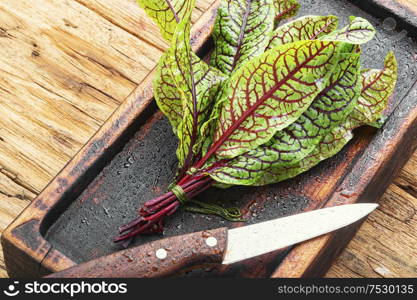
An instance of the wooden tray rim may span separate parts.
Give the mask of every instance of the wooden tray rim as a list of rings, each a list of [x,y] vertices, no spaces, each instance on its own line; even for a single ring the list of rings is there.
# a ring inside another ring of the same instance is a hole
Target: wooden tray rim
[[[62,253],[52,247],[42,234],[41,225],[48,213],[45,209],[55,207],[60,201],[64,193],[70,190],[76,185],[77,179],[91,169],[98,160],[97,151],[107,151],[133,124],[135,120],[139,117],[153,100],[152,80],[155,72],[155,67],[122,103],[95,134],[31,203],[6,229],[2,235],[2,243],[6,252],[8,243],[13,240],[13,245],[20,251],[27,254],[36,266],[37,263],[44,271],[56,272],[75,265],[73,261]],[[320,254],[324,253],[328,245],[337,237],[339,232],[335,232],[303,243],[293,248],[273,274],[272,277],[298,277],[319,275],[308,267],[320,260]],[[199,49],[208,40],[220,0],[216,0],[207,10],[194,25],[192,31],[192,45],[194,50]],[[394,157],[397,147],[393,146],[384,152],[384,156],[377,160],[364,176],[361,182],[362,187],[369,185],[373,174],[381,169],[384,162]],[[16,237],[12,232],[17,228],[32,221],[35,220],[34,229],[33,244],[29,245],[23,240]],[[417,107],[410,114],[408,121],[403,124],[397,134],[403,141],[405,136],[405,129],[412,127],[417,127]],[[366,190],[361,189],[356,196],[349,199],[348,203],[360,202],[366,194]],[[330,206],[340,203],[339,199],[332,197],[324,206]],[[306,258],[303,264],[296,262],[301,253]],[[380,0],[367,0],[362,2],[376,3],[383,5]],[[360,157],[355,163],[353,168],[362,163]],[[389,9],[389,13],[396,13]],[[410,145],[414,149],[417,145]],[[344,244],[339,248],[344,249]],[[413,90],[417,89],[415,84]]]

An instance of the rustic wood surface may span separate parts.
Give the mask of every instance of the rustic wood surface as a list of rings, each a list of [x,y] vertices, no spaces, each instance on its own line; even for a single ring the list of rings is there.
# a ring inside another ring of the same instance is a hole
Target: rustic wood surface
[[[166,44],[160,37],[157,29],[146,17],[143,11],[135,5],[135,0],[39,0],[35,2],[26,0],[2,0],[0,4],[0,86],[0,188],[0,232],[4,229],[29,203],[71,158],[154,66]],[[371,215],[328,273],[329,277],[417,277],[417,151],[382,198],[380,208]],[[213,0],[198,0],[194,20],[211,4]],[[0,277],[7,277],[2,256],[0,252]],[[404,5],[416,8],[417,0],[401,0]]]

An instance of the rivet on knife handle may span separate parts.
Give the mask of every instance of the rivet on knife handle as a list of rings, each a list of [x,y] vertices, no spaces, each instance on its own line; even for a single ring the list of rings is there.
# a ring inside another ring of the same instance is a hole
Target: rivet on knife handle
[[[63,271],[46,276],[50,278],[122,278],[141,277],[145,278],[156,277],[162,277],[170,275],[190,266],[195,266],[200,264],[213,263],[221,264],[227,244],[227,228],[220,228],[214,230],[199,232],[158,240],[141,246],[135,247],[114,253],[76,266]]]

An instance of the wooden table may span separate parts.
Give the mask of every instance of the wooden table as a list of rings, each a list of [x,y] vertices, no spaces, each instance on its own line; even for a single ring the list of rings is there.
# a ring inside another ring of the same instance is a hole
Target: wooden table
[[[15,218],[73,156],[154,66],[166,45],[155,27],[133,0],[1,0],[0,5],[0,226],[0,232]],[[417,277],[417,151],[382,198],[380,208],[369,217],[358,233],[326,275],[330,277]],[[195,20],[214,1],[210,0],[197,0],[197,6],[194,16]],[[0,277],[7,276],[0,250]],[[417,0],[403,0],[409,6],[417,6]]]

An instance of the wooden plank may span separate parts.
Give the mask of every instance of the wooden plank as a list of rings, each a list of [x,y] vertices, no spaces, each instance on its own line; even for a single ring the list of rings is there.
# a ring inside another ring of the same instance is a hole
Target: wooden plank
[[[0,121],[0,206],[1,232],[44,187],[81,147],[152,68],[160,55],[163,42],[156,27],[146,19],[143,11],[132,1],[113,0],[81,1],[21,1],[16,6],[16,1],[10,0],[0,2],[0,110],[4,116]],[[0,251],[0,277],[6,276],[2,251]],[[197,15],[208,7],[208,2],[198,1]],[[96,6],[95,12],[88,8],[87,4]],[[153,38],[154,44],[146,42]]]
[[[417,12],[417,0],[365,0],[367,1],[359,0],[352,0],[356,5],[366,10],[372,9],[377,13],[382,20],[387,20],[386,24],[388,28],[392,26],[397,27],[397,26],[401,27],[401,30],[402,35],[405,31],[410,32],[415,36],[417,33],[417,20],[415,16]],[[395,24],[391,21],[395,20]]]
[[[379,209],[370,215],[359,231],[328,272],[326,277],[416,277],[417,273],[417,229],[417,199],[415,191],[417,179],[417,151],[413,156],[381,199]],[[408,194],[402,187],[411,187],[412,191]]]
[[[3,35],[0,39],[2,54],[0,58],[0,83],[1,111],[6,117],[0,120],[2,144],[0,152],[0,164],[5,172],[11,172],[16,179],[33,192],[39,192],[101,125],[120,103],[153,67],[161,52],[157,49],[116,26],[84,6],[74,1],[42,0],[35,3],[31,1],[20,1],[19,6],[12,0],[0,2],[0,18]]]
[[[139,39],[145,41],[148,45],[153,45],[159,49],[162,50],[168,46],[159,33],[158,29],[149,19],[144,11],[137,5],[136,0],[116,0],[112,1],[92,0],[74,0],[87,7],[112,23],[135,36]],[[195,22],[210,5],[214,1],[196,0],[196,9],[195,9],[192,17],[192,21]]]
[[[65,1],[39,0],[34,5],[32,1],[21,1],[5,0],[0,2],[0,48],[2,52],[0,59],[0,109],[5,117],[0,120],[0,208],[1,231],[49,181],[81,147],[140,80],[157,58],[148,58],[147,54],[157,53],[165,45],[158,36],[151,42],[153,33],[157,33],[156,27],[145,22],[144,13],[134,5],[134,0],[91,0]],[[362,240],[353,240],[342,256],[327,275],[340,277],[349,275],[370,276],[372,270],[360,267],[373,257],[379,241],[367,238],[379,236],[379,227],[369,224]],[[384,205],[395,208],[397,201],[405,201],[402,205],[416,207],[414,200],[417,196],[417,166],[417,152],[409,162],[387,193],[398,188],[392,197],[384,197]],[[396,225],[392,232],[386,235],[394,238],[384,240],[388,248],[400,253],[402,244],[409,245],[415,237],[416,225],[410,221],[404,222],[404,227],[394,224],[387,214],[378,212],[371,216],[380,224]],[[377,250],[378,260],[392,273],[385,276],[407,276],[416,264],[417,254],[405,261],[406,265],[400,268],[394,257],[382,248]],[[204,11],[213,0],[198,0],[199,11]],[[401,0],[408,7],[415,7],[417,0]],[[349,263],[350,255],[355,255],[355,262]],[[144,48],[153,50],[149,53],[141,53]],[[366,222],[359,233],[359,238],[367,223]],[[0,268],[0,277],[6,273]],[[413,253],[408,249],[404,253]],[[142,61],[149,62],[143,66]]]
[[[0,232],[2,232],[10,223],[30,202],[36,195],[26,189],[20,185],[16,183],[7,176],[1,173],[0,174]],[[3,252],[0,244],[0,278],[7,277],[7,274],[3,258]]]

